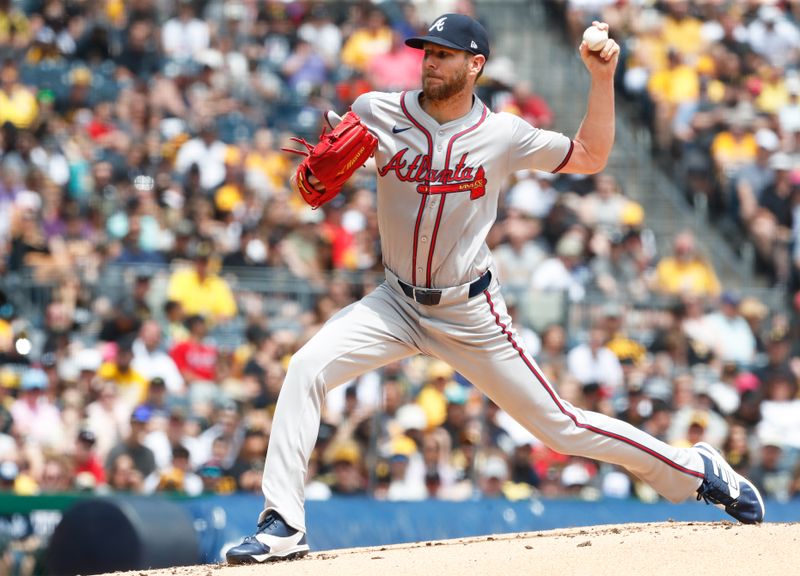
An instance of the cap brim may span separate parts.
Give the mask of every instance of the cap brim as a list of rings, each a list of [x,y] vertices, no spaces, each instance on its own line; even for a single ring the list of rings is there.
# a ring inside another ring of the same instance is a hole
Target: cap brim
[[[410,47],[417,49],[423,49],[424,45],[426,42],[443,46],[457,50],[469,52],[474,54],[478,54],[478,52],[474,52],[447,40],[436,36],[424,36],[420,37],[412,37],[405,40],[405,44]]]

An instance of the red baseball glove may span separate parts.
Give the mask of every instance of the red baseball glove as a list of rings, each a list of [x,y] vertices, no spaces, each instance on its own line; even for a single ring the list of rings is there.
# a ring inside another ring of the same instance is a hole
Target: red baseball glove
[[[296,182],[304,200],[315,209],[321,206],[339,194],[343,186],[356,170],[362,166],[372,154],[377,146],[377,138],[367,130],[356,113],[348,111],[332,131],[322,133],[318,144],[313,147],[303,139],[291,138],[305,147],[307,151],[302,151],[284,148],[283,150],[306,156],[296,170]],[[308,177],[313,174],[320,182],[319,189],[310,184]]]

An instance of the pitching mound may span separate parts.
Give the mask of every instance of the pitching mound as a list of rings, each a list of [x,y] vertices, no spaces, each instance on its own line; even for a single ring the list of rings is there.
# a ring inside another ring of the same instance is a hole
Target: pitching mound
[[[745,526],[726,522],[712,523],[688,523],[669,522],[580,528],[367,548],[360,548],[314,553],[301,560],[263,565],[230,567],[222,565],[186,567],[131,573],[140,576],[403,576],[523,575],[534,574],[566,576],[676,575],[681,574],[724,576],[736,575],[757,576],[785,576],[796,573],[800,564],[800,524],[765,524],[758,526]]]

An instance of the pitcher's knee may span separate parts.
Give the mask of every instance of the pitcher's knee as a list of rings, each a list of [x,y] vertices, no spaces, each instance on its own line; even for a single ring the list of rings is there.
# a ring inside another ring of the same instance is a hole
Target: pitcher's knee
[[[570,455],[575,455],[575,447],[574,443],[569,442],[566,436],[564,435],[555,434],[544,438],[539,439],[549,448],[561,454],[569,456]]]
[[[291,358],[288,365],[286,378],[286,382],[300,382],[318,384],[322,384],[321,376],[324,364],[319,355],[313,349],[306,345],[296,352]]]

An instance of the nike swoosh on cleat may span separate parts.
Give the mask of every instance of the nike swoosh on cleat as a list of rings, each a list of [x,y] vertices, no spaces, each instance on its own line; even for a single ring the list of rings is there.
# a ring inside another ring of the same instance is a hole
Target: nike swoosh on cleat
[[[412,127],[410,126],[403,128],[398,128],[396,124],[394,127],[393,125],[392,132],[395,134],[397,134],[405,131],[410,129]]]

